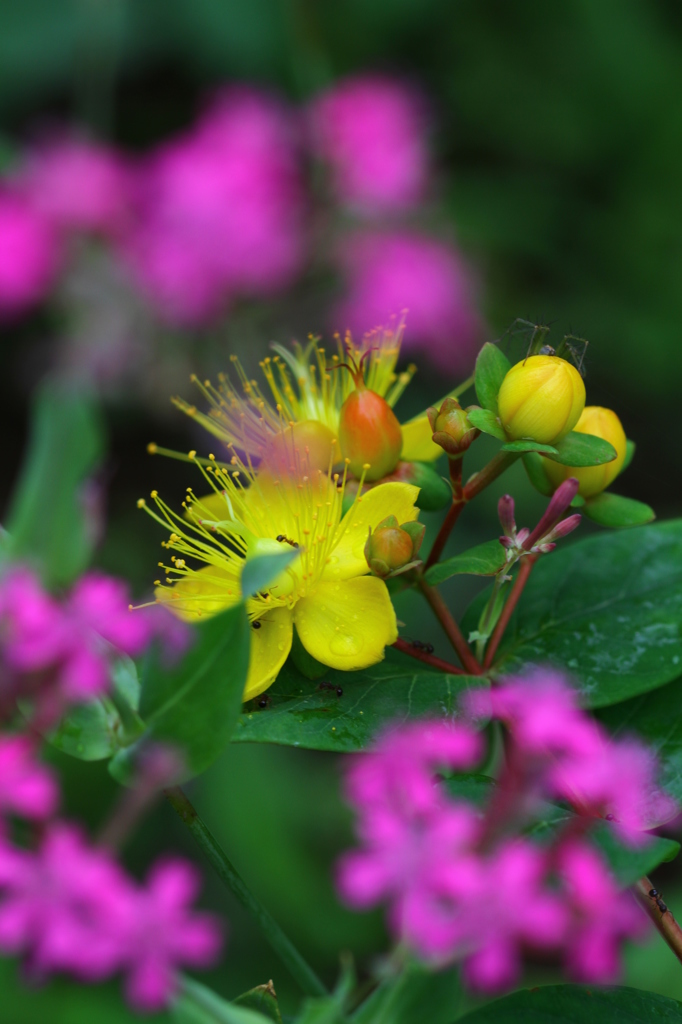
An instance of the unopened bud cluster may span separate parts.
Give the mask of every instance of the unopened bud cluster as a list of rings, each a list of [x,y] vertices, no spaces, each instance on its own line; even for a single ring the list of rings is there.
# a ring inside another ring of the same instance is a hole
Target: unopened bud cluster
[[[461,458],[473,442],[481,434],[479,430],[471,425],[468,419],[467,413],[454,398],[449,397],[444,400],[439,409],[432,407],[428,409],[427,413],[432,430],[434,443],[442,447],[451,459]]]
[[[422,564],[417,556],[425,534],[425,526],[413,520],[400,525],[396,517],[391,515],[378,524],[375,530],[369,529],[369,535],[364,550],[365,557],[373,574],[381,578],[386,578],[396,576]]]
[[[562,518],[570,506],[578,491],[578,482],[573,476],[561,484],[551,499],[545,512],[534,530],[524,528],[517,530],[514,509],[514,499],[508,494],[503,496],[498,503],[498,515],[504,532],[499,541],[507,549],[507,562],[516,562],[523,555],[549,553],[554,549],[557,541],[575,530],[581,521],[581,516],[577,513]]]

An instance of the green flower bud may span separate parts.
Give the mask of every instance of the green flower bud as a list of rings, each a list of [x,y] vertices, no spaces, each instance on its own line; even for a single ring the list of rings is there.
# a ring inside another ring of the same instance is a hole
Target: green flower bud
[[[419,565],[419,561],[416,557],[421,546],[425,532],[425,526],[415,521],[411,521],[399,526],[396,516],[390,516],[378,524],[373,532],[370,526],[368,539],[365,545],[364,552],[368,564],[374,575],[384,578],[395,576]]]
[[[530,440],[545,444],[550,444],[561,439],[573,429],[580,417],[585,404],[585,388],[582,378],[574,366],[558,356],[542,355],[533,355],[513,366],[505,376],[498,394],[498,409],[500,421],[508,437],[514,440]]]
[[[466,413],[455,398],[448,397],[443,402],[439,410],[434,407],[428,408],[427,413],[433,433],[433,441],[444,449],[450,458],[460,458],[481,432],[470,424]]]

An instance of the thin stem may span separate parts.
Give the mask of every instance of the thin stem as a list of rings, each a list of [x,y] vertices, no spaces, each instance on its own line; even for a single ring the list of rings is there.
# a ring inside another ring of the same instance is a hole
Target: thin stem
[[[438,590],[428,584],[422,576],[418,582],[423,593],[456,651],[463,666],[467,673],[471,675],[480,675],[482,670],[471,651],[459,627],[450,612],[444,600]]]
[[[648,877],[644,876],[635,883],[633,888],[638,901],[644,909],[667,944],[681,963],[682,961],[682,930],[676,921],[671,911],[667,910],[662,913],[653,899],[649,896],[649,892],[654,888]]]
[[[451,674],[460,675],[466,674],[462,669],[425,651],[417,649],[405,640],[398,638],[392,646],[398,650],[432,667]]]
[[[329,994],[323,983],[270,914],[259,902],[245,883],[191,803],[180,787],[172,787],[164,791],[166,797],[181,819],[188,828],[219,877],[259,924],[266,939],[304,992],[313,996],[323,996]]]
[[[527,555],[522,560],[518,573],[491,638],[483,664],[484,671],[489,669],[514,611],[534,565],[539,555]]]
[[[520,457],[520,453],[506,452],[499,452],[482,469],[471,477],[463,489],[463,497],[466,502],[470,501],[505,471]]]
[[[478,660],[482,663],[485,651],[485,644],[490,635],[493,615],[504,583],[507,578],[506,572],[504,570],[496,575],[491,594],[483,614],[479,631],[482,635],[476,642],[476,649],[475,653]]]

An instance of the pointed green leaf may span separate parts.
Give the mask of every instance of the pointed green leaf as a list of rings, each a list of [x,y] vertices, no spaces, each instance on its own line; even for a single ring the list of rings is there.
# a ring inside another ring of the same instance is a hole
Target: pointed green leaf
[[[184,977],[182,991],[172,1008],[172,1018],[175,1024],[272,1024],[273,1018],[247,1007],[228,1002],[207,987]]]
[[[262,984],[242,994],[233,1001],[233,1005],[257,1011],[276,1024],[283,1024],[279,1009],[277,997],[271,981],[266,984]]]
[[[498,346],[489,342],[482,347],[476,360],[475,375],[475,388],[478,401],[484,409],[492,411],[496,416],[498,411],[497,398],[500,387],[506,375],[511,368],[511,363]]]
[[[637,989],[622,987],[601,988],[596,986],[566,985],[548,985],[520,991],[493,1001],[459,1018],[457,1024],[578,1024],[650,1024],[655,1021],[659,1024],[679,1024],[682,1019],[682,1003],[658,994]]]
[[[554,444],[557,454],[547,453],[546,457],[563,465],[576,468],[586,467],[605,464],[614,460],[617,455],[615,448],[607,441],[592,435],[572,431],[562,439]]]
[[[250,558],[245,562],[241,576],[241,585],[242,595],[245,599],[265,589],[296,559],[300,556],[300,550],[282,542],[282,551]]]
[[[196,626],[197,640],[180,664],[172,668],[164,667],[157,659],[149,667],[143,682],[141,701],[141,712],[147,724],[147,730],[138,742],[118,754],[110,764],[111,773],[120,781],[127,782],[142,748],[152,742],[160,742],[176,747],[186,768],[181,778],[187,779],[205,770],[221,752],[231,737],[238,718],[248,669],[250,649],[250,629],[243,602]]]
[[[495,575],[506,565],[506,551],[498,539],[480,544],[433,566],[425,574],[427,582],[436,586],[455,575],[466,574],[485,576]]]
[[[584,507],[584,513],[592,520],[603,526],[613,528],[622,528],[639,526],[647,524],[656,518],[655,513],[651,507],[644,503],[607,492],[603,492],[587,500]]]
[[[459,696],[466,689],[488,684],[484,678],[454,675],[429,670],[415,660],[389,648],[384,661],[365,670],[350,672],[328,669],[323,682],[331,685],[323,687],[302,675],[289,658],[269,692],[270,704],[262,710],[252,704],[246,705],[233,736],[232,741],[277,743],[305,748],[346,752],[361,750],[370,744],[380,730],[392,721],[435,714],[448,719],[456,717]],[[341,687],[341,696],[335,691]]]
[[[473,408],[467,411],[467,418],[472,425],[483,432],[495,437],[498,439],[506,442],[507,438],[501,425],[495,413],[486,409]]]
[[[34,404],[29,448],[11,503],[6,525],[11,538],[6,550],[10,557],[28,561],[33,564],[49,587],[68,585],[87,567],[96,538],[96,526],[88,517],[86,480],[103,453],[103,436],[100,421],[93,401],[81,393],[56,382],[48,382],[39,391]]]
[[[530,453],[537,452],[550,455],[554,455],[558,454],[557,448],[551,445],[541,444],[537,442],[526,440],[519,440],[506,443],[502,447],[502,451],[518,453]]]
[[[547,475],[542,457],[535,452],[529,452],[523,455],[523,464],[531,484],[538,492],[545,496],[550,496],[554,493],[554,488]]]
[[[405,479],[421,489],[416,502],[418,508],[424,511],[437,511],[449,505],[452,499],[452,488],[448,480],[444,479],[429,463],[413,462],[410,473],[405,475]]]
[[[682,519],[628,531],[600,534],[559,549],[538,562],[529,579],[507,633],[495,671],[508,672],[529,664],[551,664],[571,674],[578,682],[585,702],[592,707],[606,706],[654,689],[678,677],[682,669]],[[485,596],[478,599],[467,613],[464,626],[475,621]]]

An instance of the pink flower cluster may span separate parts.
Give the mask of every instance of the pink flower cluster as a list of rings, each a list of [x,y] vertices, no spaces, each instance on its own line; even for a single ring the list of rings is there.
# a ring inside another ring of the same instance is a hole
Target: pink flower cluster
[[[332,310],[330,327],[343,333],[349,328],[360,335],[409,308],[407,348],[420,349],[438,365],[453,372],[470,366],[481,329],[472,274],[454,243],[414,227],[414,217],[427,199],[431,177],[425,100],[416,89],[388,76],[360,75],[343,79],[299,113],[265,92],[239,85],[223,89],[192,126],[139,159],[70,133],[53,133],[29,150],[0,191],[0,317],[17,316],[43,300],[83,245],[73,243],[93,235],[106,243],[131,287],[143,295],[151,312],[165,323],[186,328],[214,322],[238,299],[266,299],[299,281],[308,263],[339,274],[343,297]],[[329,217],[327,204],[319,202],[306,157],[319,157],[330,178],[336,205],[362,215],[364,229],[348,228],[346,215]],[[411,226],[401,222],[407,212]],[[324,234],[313,227],[326,224]]]
[[[9,570],[0,581],[0,662],[6,675],[15,681],[15,690],[39,695],[51,708],[51,712],[58,715],[66,704],[82,702],[102,695],[109,687],[112,660],[121,652],[133,657],[140,655],[156,637],[168,642],[178,653],[189,641],[188,630],[178,634],[176,622],[170,615],[159,615],[157,608],[131,613],[127,586],[124,582],[93,571],[83,576],[61,602],[46,592],[33,572],[22,567]]]
[[[145,292],[166,321],[183,324],[204,323],[226,308],[228,301],[235,296],[267,296],[292,284],[305,258],[304,199],[298,142],[292,115],[283,104],[257,91],[235,86],[223,92],[189,131],[158,149],[139,170],[135,225],[124,242],[124,252]]]
[[[126,992],[132,1005],[140,1011],[154,1011],[166,1006],[177,990],[177,971],[180,966],[203,967],[215,961],[221,946],[221,930],[212,916],[190,909],[199,887],[198,873],[185,861],[167,860],[154,865],[144,886],[131,879],[108,852],[90,845],[77,828],[53,817],[58,805],[58,787],[50,770],[35,759],[35,744],[26,736],[0,734],[0,815],[19,815],[45,824],[37,849],[28,849],[13,843],[7,823],[0,817],[0,955],[24,957],[30,977],[39,980],[62,970],[88,982],[100,981],[122,970],[127,976]]]
[[[346,796],[357,812],[357,834],[362,846],[341,858],[338,875],[339,890],[347,903],[360,910],[388,900],[390,925],[396,937],[433,964],[461,961],[469,986],[487,991],[502,990],[518,981],[524,952],[562,960],[570,976],[585,982],[613,982],[619,975],[621,941],[641,936],[647,921],[629,893],[620,890],[605,861],[586,835],[596,818],[613,821],[623,839],[636,844],[647,840],[642,832],[674,813],[673,803],[654,788],[655,762],[651,754],[634,740],[614,741],[579,708],[575,693],[560,675],[540,670],[526,678],[509,679],[490,693],[471,691],[467,713],[490,715],[504,721],[509,733],[504,770],[482,807],[450,793],[444,776],[474,768],[481,754],[481,738],[468,723],[415,723],[386,733],[372,752],[354,758],[346,777]],[[559,824],[549,840],[537,843],[523,834],[544,800],[567,799],[577,813]]]

